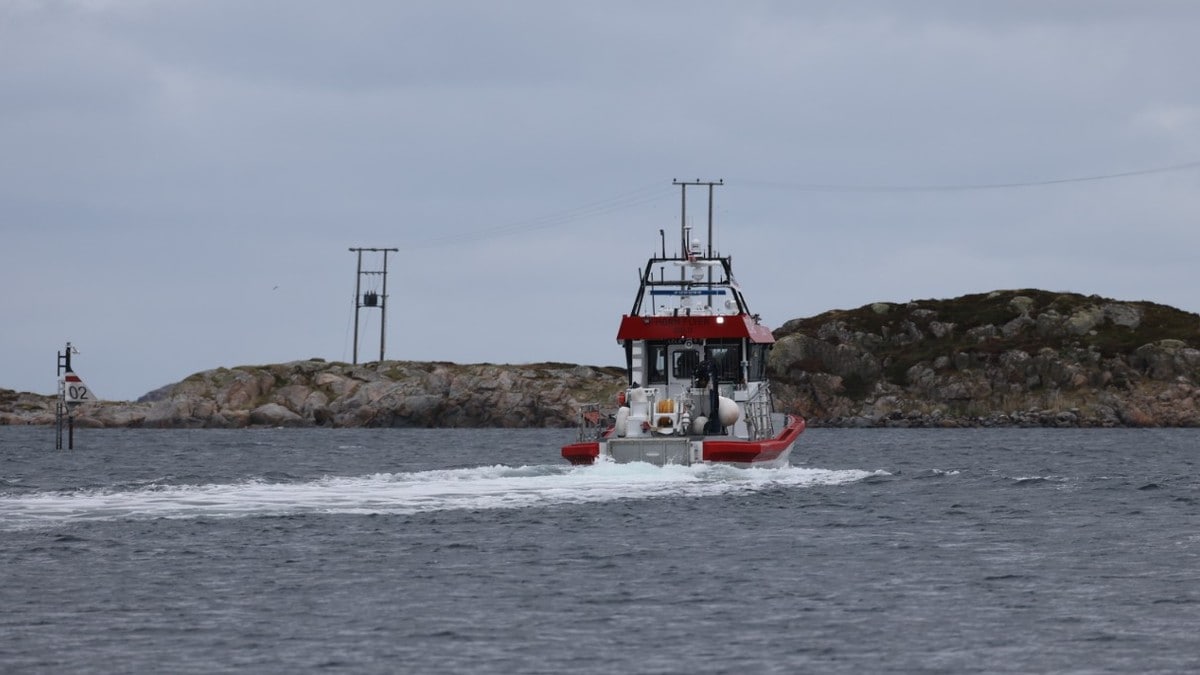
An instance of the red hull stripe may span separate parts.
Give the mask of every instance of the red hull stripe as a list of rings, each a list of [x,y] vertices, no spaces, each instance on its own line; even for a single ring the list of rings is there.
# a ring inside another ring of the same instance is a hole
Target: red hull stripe
[[[625,315],[622,319],[617,338],[619,340],[668,340],[687,339],[748,338],[754,343],[765,344],[774,343],[773,335],[767,327],[756,323],[748,315],[714,316],[646,317]]]
[[[789,449],[807,426],[803,418],[788,416],[787,425],[781,434],[773,439],[761,441],[733,441],[705,440],[703,444],[703,457],[704,461],[719,462],[756,463],[773,461]],[[562,456],[574,465],[592,465],[599,456],[599,442],[586,442],[567,445],[562,448]]]
[[[66,373],[64,376],[64,380],[67,382],[80,382],[83,380],[73,373]]]
[[[574,465],[592,465],[599,455],[599,443],[595,442],[589,443],[578,443],[565,446],[562,449],[562,456]]]
[[[703,445],[703,460],[713,462],[730,462],[749,463],[768,462],[776,459],[790,448],[807,426],[803,418],[788,416],[787,425],[782,433],[774,439],[759,441],[736,441],[706,440]]]

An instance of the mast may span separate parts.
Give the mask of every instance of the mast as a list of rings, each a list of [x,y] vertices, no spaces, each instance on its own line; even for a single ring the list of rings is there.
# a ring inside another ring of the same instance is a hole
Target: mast
[[[715,181],[701,181],[697,179],[693,181],[685,181],[673,180],[673,184],[681,187],[681,238],[683,246],[681,257],[686,259],[690,251],[687,239],[686,212],[686,192],[688,186],[708,186],[707,240],[705,251],[705,256],[709,259],[713,258],[713,192],[715,186],[724,186],[723,179],[719,179]],[[713,274],[711,266],[708,271],[708,287],[710,291],[713,283]],[[711,309],[713,301],[711,293],[707,298],[707,304]]]
[[[724,186],[723,179],[719,179],[715,181],[701,181],[697,179],[693,181],[685,181],[673,180],[673,184],[681,187],[681,233],[684,256],[688,250],[688,243],[686,239],[686,234],[682,231],[686,229],[686,192],[688,186],[708,186],[708,216],[707,220],[708,228],[707,232],[708,240],[706,248],[706,257],[711,258],[713,254],[712,242],[713,238],[713,187],[718,186]]]

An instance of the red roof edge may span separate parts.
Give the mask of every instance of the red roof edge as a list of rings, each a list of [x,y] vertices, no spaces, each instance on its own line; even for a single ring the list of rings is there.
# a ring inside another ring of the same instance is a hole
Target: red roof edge
[[[664,340],[730,338],[749,338],[753,343],[770,344],[776,342],[769,328],[757,323],[750,315],[742,315],[664,316],[623,316],[617,336],[617,340]]]

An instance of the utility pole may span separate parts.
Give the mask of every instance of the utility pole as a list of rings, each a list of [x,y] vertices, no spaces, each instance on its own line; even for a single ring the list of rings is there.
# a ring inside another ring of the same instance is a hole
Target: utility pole
[[[379,350],[379,361],[384,361],[385,349],[387,286],[387,257],[389,252],[398,252],[398,248],[350,248],[349,251],[357,253],[357,271],[356,276],[353,363],[358,364],[359,324],[359,312],[362,307],[373,308],[378,307],[381,312]],[[363,252],[382,253],[382,270],[363,270]],[[382,281],[381,291],[369,290],[364,293],[362,289],[363,276],[370,277],[380,277]]]

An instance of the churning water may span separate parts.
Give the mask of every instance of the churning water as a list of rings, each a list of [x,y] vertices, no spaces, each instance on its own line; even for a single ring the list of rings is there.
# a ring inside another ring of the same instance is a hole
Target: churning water
[[[567,466],[557,451],[573,434],[563,430],[78,430],[74,451],[54,451],[52,428],[0,428],[0,672],[470,672],[539,673],[1196,672],[1200,666],[1200,430],[808,430],[792,453],[794,466],[777,470],[629,465]]]

